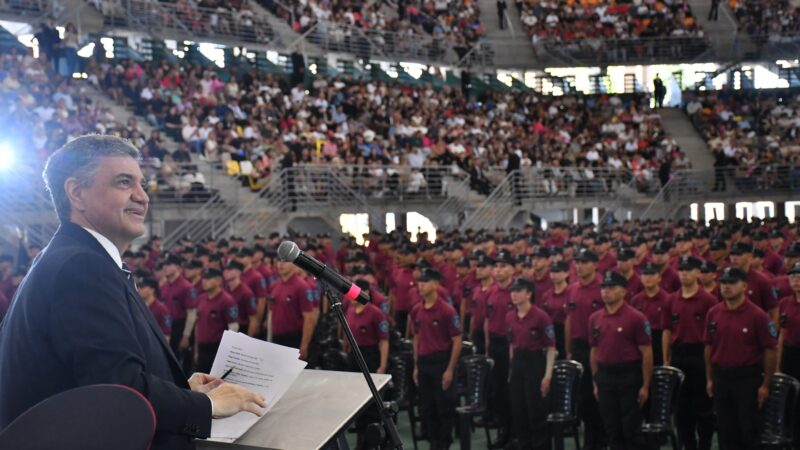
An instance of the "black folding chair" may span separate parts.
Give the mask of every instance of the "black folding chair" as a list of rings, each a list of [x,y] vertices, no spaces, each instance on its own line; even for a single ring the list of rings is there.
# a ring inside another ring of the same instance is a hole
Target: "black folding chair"
[[[798,393],[800,389],[800,381],[788,375],[781,373],[775,373],[772,378],[769,389],[769,394],[761,411],[762,417],[759,443],[761,447],[772,449],[791,449],[795,431],[796,411]]]
[[[667,366],[659,366],[654,368],[651,380],[649,420],[642,425],[641,431],[644,436],[648,448],[658,448],[665,437],[669,437],[674,450],[679,449],[672,419],[673,411],[677,402],[678,394],[681,385],[684,379],[684,373],[675,367]]]
[[[576,450],[580,450],[578,403],[580,382],[584,370],[582,364],[573,360],[560,360],[555,362],[550,388],[551,412],[546,419],[550,427],[555,450],[564,450],[564,436],[574,436]]]
[[[460,359],[457,371],[459,378],[464,380],[463,393],[464,402],[462,406],[457,407],[458,423],[460,446],[461,450],[469,450],[471,446],[471,434],[474,427],[474,418],[481,417],[486,435],[486,443],[490,442],[488,421],[485,415],[487,411],[487,400],[489,392],[489,381],[494,363],[493,360],[484,355],[473,355]]]

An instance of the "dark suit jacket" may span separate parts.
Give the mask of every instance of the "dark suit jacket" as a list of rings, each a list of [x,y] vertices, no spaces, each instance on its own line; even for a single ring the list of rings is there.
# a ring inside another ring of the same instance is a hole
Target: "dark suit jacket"
[[[154,320],[132,284],[97,240],[82,228],[72,223],[63,223],[49,244],[36,260],[20,287],[0,328],[0,430],[6,426],[24,411],[52,395],[80,386],[95,384],[120,384],[132,387],[150,399],[157,417],[157,427],[152,449],[172,449],[193,448],[191,437],[208,437],[211,425],[211,403],[206,395],[190,391],[186,377]]]

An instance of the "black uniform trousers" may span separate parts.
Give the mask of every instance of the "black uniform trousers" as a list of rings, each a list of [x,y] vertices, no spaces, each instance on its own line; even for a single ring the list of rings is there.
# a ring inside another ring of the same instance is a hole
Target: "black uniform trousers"
[[[800,347],[784,344],[780,371],[797,379],[800,379]],[[796,411],[795,412],[795,437],[793,446],[795,450],[800,450],[800,402],[798,402]]]
[[[356,427],[359,431],[363,431],[369,423],[380,423],[380,415],[371,398],[364,411],[360,414],[356,420]],[[377,345],[371,346],[359,346],[361,352],[370,373],[375,373],[380,366],[380,351]],[[349,370],[353,372],[361,372],[353,352],[351,351],[348,356],[348,360]]]
[[[511,414],[509,402],[508,384],[509,362],[509,346],[508,339],[504,336],[494,335],[490,334],[488,356],[494,360],[494,366],[491,375],[490,393],[488,406],[492,417],[499,422],[500,428],[507,430],[511,422]]]
[[[173,320],[170,338],[170,346],[177,360],[180,362],[185,373],[193,373],[193,355],[192,348],[194,331],[190,339],[190,344],[188,349],[184,350],[180,350],[180,343],[183,337],[183,333],[186,322],[186,318],[182,319]]]
[[[762,367],[757,365],[724,369],[716,366],[713,369],[713,404],[717,416],[720,450],[754,449],[758,447],[759,413],[757,398],[757,391],[762,382]]]
[[[293,332],[273,335],[273,343],[284,346],[299,349],[301,345],[302,339],[302,331]]]
[[[714,428],[713,408],[712,401],[708,396],[706,386],[707,382],[704,358],[704,343],[694,343],[692,344],[672,344],[671,349],[671,364],[682,371],[685,377],[678,394],[678,398],[676,414],[676,424],[680,440],[686,450],[709,450],[711,447]]]
[[[546,421],[548,412],[548,405],[542,396],[540,386],[546,370],[546,353],[542,351],[535,351],[515,349],[511,365],[509,388],[513,427],[514,433],[519,444],[517,448],[526,450],[545,448],[549,446],[548,426]]]
[[[651,329],[651,335],[653,354],[653,365],[656,366],[662,365],[663,361],[663,350],[662,341],[663,329]]]
[[[395,325],[397,330],[400,331],[402,337],[406,336],[409,311],[395,311]]]
[[[557,352],[556,359],[566,359],[565,340],[565,327],[564,323],[554,323],[554,328],[556,344],[556,348]]]
[[[598,407],[598,402],[594,395],[593,380],[590,368],[590,347],[587,340],[583,339],[573,339],[572,344],[572,355],[574,360],[582,364],[584,370],[578,394],[579,395],[580,409],[579,413],[584,424],[584,450],[600,449],[605,447],[606,439],[604,425]]]
[[[610,445],[610,450],[639,448],[642,444],[639,431],[642,423],[642,409],[638,402],[638,393],[643,384],[641,360],[619,364],[599,365],[595,380],[598,387],[598,404]]]
[[[480,355],[486,354],[485,341],[485,335],[482,327],[477,327],[474,331],[474,338],[473,342],[476,355],[477,354],[482,354]]]
[[[451,354],[450,350],[418,356],[419,407],[421,419],[426,426],[428,440],[431,444],[431,449],[447,448],[452,441],[452,434],[455,423],[455,409],[457,405],[457,396],[455,388],[455,379],[447,390],[442,389],[442,377],[447,368]]]
[[[198,349],[198,354],[197,371],[206,374],[210,373],[215,358],[220,344],[220,341],[215,343],[197,343]]]

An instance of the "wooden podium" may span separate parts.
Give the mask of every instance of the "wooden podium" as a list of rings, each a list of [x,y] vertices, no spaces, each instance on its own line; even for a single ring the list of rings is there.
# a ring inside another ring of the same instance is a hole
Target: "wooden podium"
[[[259,449],[304,450],[319,449],[331,442],[338,442],[347,448],[344,438],[345,427],[372,399],[369,389],[363,375],[357,372],[344,372],[313,370],[303,371],[276,406],[272,409],[244,435],[233,443],[222,443],[210,441],[196,440],[197,450],[246,450]],[[371,374],[377,389],[382,390],[392,378],[389,374]]]

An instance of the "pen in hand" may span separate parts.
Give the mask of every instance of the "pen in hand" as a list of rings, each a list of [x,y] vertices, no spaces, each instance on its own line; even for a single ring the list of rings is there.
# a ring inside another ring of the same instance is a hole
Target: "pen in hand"
[[[226,377],[233,371],[234,367],[232,367],[229,369],[222,375],[221,380],[225,380]]]

